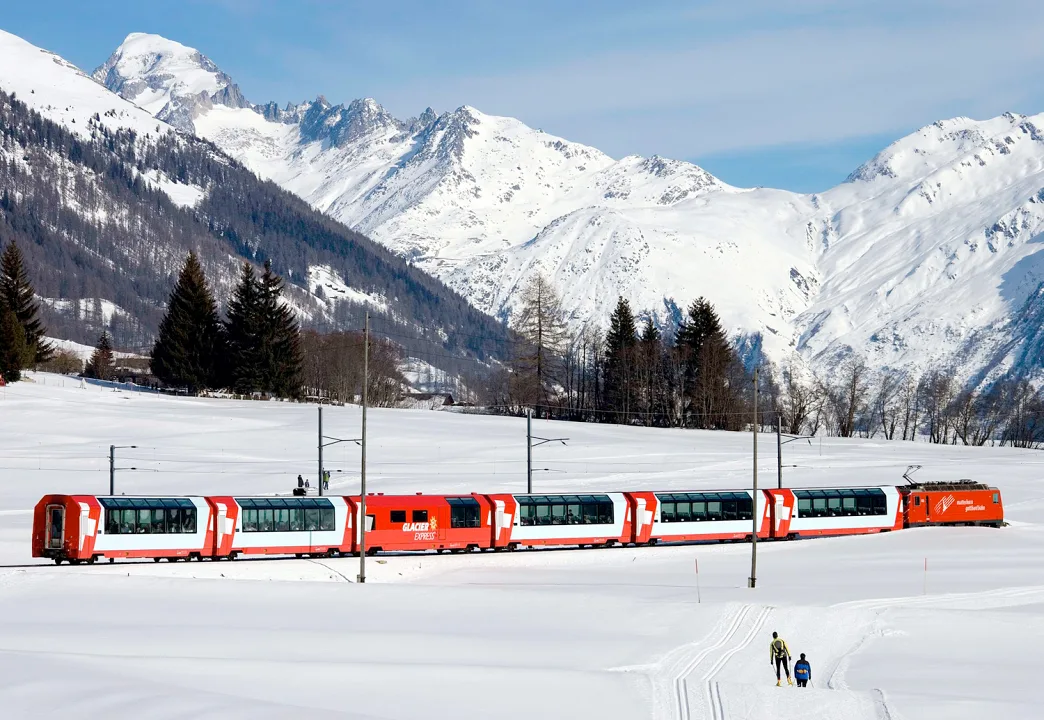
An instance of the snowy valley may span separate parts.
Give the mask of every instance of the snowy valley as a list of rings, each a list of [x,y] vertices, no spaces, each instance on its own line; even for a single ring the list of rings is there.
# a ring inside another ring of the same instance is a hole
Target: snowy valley
[[[521,550],[515,553],[391,554],[367,559],[367,584],[355,584],[358,558],[269,559],[181,563],[126,562],[58,567],[30,557],[31,509],[45,492],[99,493],[108,490],[108,445],[138,445],[118,450],[117,492],[132,495],[215,493],[265,495],[286,493],[298,473],[315,478],[315,406],[120,393],[41,373],[0,391],[0,559],[0,666],[6,718],[39,718],[74,705],[83,717],[149,717],[501,718],[864,720],[975,720],[994,715],[1027,720],[1040,716],[1035,667],[1044,634],[1040,470],[1038,451],[831,438],[784,446],[786,487],[897,485],[909,464],[922,465],[918,480],[974,479],[995,484],[1003,494],[1007,527],[915,528],[871,536],[758,543],[758,588],[747,589],[751,545],[714,543],[643,548]],[[536,492],[592,492],[634,489],[691,491],[750,487],[750,434],[573,423],[568,444],[537,447]],[[369,415],[368,489],[385,494],[519,492],[525,488],[525,423],[523,419],[413,410],[375,409]],[[812,688],[778,688],[765,656],[773,630],[812,660]],[[327,450],[332,495],[358,492],[359,450],[348,443]],[[324,429],[343,438],[358,434],[360,409],[325,408]],[[766,451],[759,462],[761,483],[775,484],[775,456]],[[563,425],[535,420],[534,433],[555,436]]]

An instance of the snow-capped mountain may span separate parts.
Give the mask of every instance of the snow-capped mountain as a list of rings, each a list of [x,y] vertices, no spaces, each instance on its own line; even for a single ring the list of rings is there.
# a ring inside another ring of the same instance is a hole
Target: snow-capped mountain
[[[197,253],[221,302],[227,298],[245,259],[258,264],[267,260],[288,281],[285,298],[303,319],[323,327],[358,328],[367,310],[384,332],[404,333],[418,343],[486,358],[502,355],[508,336],[501,324],[472,307],[458,294],[369,239],[319,213],[300,198],[266,181],[209,143],[152,116],[151,111],[183,124],[220,102],[236,105],[235,93],[213,69],[216,84],[207,84],[212,65],[200,56],[178,45],[180,55],[143,57],[140,52],[113,59],[110,77],[115,78],[132,63],[141,62],[150,78],[164,78],[136,90],[148,111],[122,98],[59,57],[0,30],[0,246],[14,240],[26,255],[49,329],[67,339],[93,343],[104,327],[123,348],[149,349],[177,272],[190,249]],[[128,45],[147,45],[148,36],[133,36]],[[455,359],[450,352],[439,354],[445,365]]]
[[[596,150],[469,107],[436,115],[430,108],[411,119],[397,120],[371,98],[333,106],[322,97],[296,105],[248,104],[230,78],[199,52],[156,36],[131,35],[93,77],[136,104],[206,138],[323,211],[374,238],[449,283],[482,310],[503,317],[511,314],[519,287],[537,269],[555,281],[575,322],[603,321],[620,294],[637,308],[667,319],[700,294],[710,298],[734,335],[762,334],[764,349],[777,360],[793,354],[826,369],[854,351],[878,366],[952,365],[961,376],[1001,372],[1013,366],[1039,373],[1037,316],[1044,314],[1044,262],[1035,256],[1044,208],[1044,117],[1005,116],[981,122],[962,118],[934,124],[894,143],[833,190],[813,195],[731,187],[692,164],[655,157],[613,159]]]

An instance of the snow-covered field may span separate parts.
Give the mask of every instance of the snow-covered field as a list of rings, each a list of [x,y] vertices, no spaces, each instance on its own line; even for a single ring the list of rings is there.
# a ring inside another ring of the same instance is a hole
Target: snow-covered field
[[[670,718],[808,719],[1040,717],[1038,693],[1032,680],[1044,641],[1044,481],[1044,454],[1032,451],[836,439],[784,445],[785,482],[790,485],[899,483],[908,464],[922,464],[919,480],[974,478],[1000,486],[1011,526],[1001,529],[915,529],[881,536],[759,544],[757,590],[747,589],[751,548],[744,544],[369,558],[367,585],[355,584],[358,560],[242,560],[230,563],[137,563],[57,568],[30,559],[31,508],[45,491],[106,492],[109,444],[139,446],[117,451],[117,492],[154,494],[285,492],[298,474],[316,476],[316,408],[307,405],[173,398],[102,390],[49,374],[0,390],[0,688],[5,718],[78,717],[423,718]],[[539,490],[741,488],[750,485],[750,435],[534,422],[534,434],[570,440],[534,449],[534,485]],[[368,484],[374,492],[525,490],[525,421],[419,410],[373,410],[370,414]],[[766,650],[773,629],[812,660],[813,689],[775,688]],[[325,450],[334,493],[354,492],[358,482],[358,447],[344,443]],[[325,434],[345,438],[359,437],[359,408],[324,408]],[[761,437],[761,482],[775,482],[774,437]]]

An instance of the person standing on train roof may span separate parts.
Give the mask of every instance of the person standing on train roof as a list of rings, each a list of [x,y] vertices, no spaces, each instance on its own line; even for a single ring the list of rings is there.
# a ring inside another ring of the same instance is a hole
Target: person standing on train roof
[[[800,658],[794,665],[794,674],[798,687],[806,687],[811,678],[811,667],[809,662],[806,658],[805,653],[801,653]]]
[[[777,679],[777,686],[781,686],[781,665],[785,672],[789,685],[795,684],[791,678],[788,662],[791,657],[789,649],[785,641],[779,637],[777,633],[773,631],[772,635],[773,639],[770,644],[770,667],[774,662]]]

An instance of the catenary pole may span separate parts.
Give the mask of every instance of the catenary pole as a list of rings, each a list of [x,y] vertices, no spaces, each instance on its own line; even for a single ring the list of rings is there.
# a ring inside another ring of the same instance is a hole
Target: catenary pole
[[[781,435],[781,418],[777,413],[777,450],[778,480],[778,488],[783,489],[782,478],[782,463],[781,448],[782,444]]]
[[[368,355],[369,333],[369,315],[368,310],[365,317],[364,342],[364,375],[363,379],[361,433],[360,512],[359,522],[360,542],[360,570],[358,578],[358,583],[365,583],[366,529],[367,520],[366,511],[366,450],[367,426],[366,422],[368,398]]]
[[[321,497],[323,493],[323,473],[324,469],[323,462],[323,435],[322,412],[322,406],[318,408],[318,479],[318,493]]]
[[[115,495],[115,473],[116,469],[115,464],[115,449],[137,449],[137,446],[133,445],[120,446],[110,445],[110,454],[109,458],[110,472],[110,480],[109,495]],[[135,466],[128,468],[120,468],[125,469],[136,470]]]
[[[758,416],[758,372],[756,366],[753,375],[754,396],[753,409],[753,508],[752,515],[753,519],[751,573],[748,582],[748,588],[756,588],[756,552],[759,515],[758,508],[758,479],[757,456]]]
[[[527,425],[527,493],[532,493],[532,438],[531,431],[532,409],[528,407],[526,411]]]

